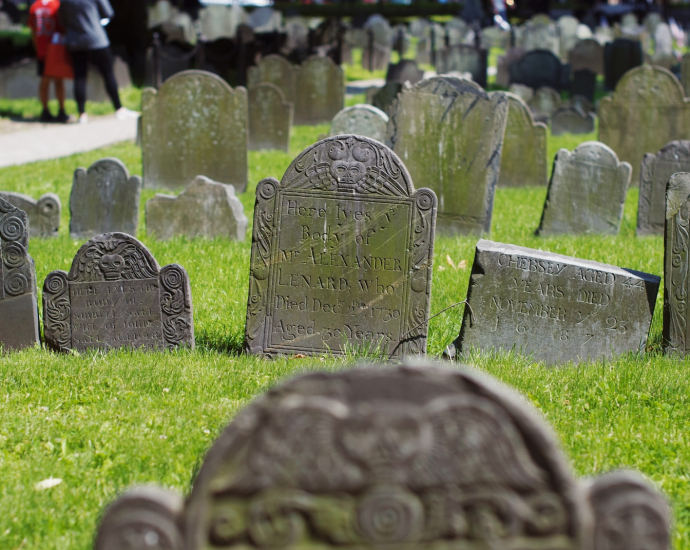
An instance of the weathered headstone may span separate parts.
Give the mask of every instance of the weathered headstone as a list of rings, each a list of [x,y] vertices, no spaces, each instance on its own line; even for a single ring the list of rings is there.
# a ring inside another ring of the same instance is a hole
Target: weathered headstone
[[[142,182],[140,176],[131,176],[123,162],[115,158],[105,158],[94,163],[88,169],[80,168],[75,169],[70,199],[70,235],[76,239],[90,238],[101,233],[120,232],[136,236],[139,213],[139,204]]]
[[[552,135],[572,134],[576,135],[581,134],[594,133],[596,121],[596,115],[590,112],[586,113],[576,108],[570,107],[558,109],[551,115],[551,131]]]
[[[512,351],[531,356],[534,360],[552,364],[614,358],[622,354],[644,350],[655,306],[660,280],[657,276],[587,260],[511,245],[480,240],[477,244],[467,298],[470,308],[466,307],[459,336],[448,351],[450,355],[464,356],[474,349],[487,351],[494,350]]]
[[[364,28],[365,32],[365,41],[362,53],[362,66],[371,71],[378,70],[384,70],[389,64],[394,33],[387,20],[380,16],[376,15],[371,17],[365,24]]]
[[[544,50],[534,50],[527,53],[509,66],[510,80],[511,84],[514,83],[523,84],[535,89],[546,86],[559,90],[567,89],[571,67],[567,64],[563,64],[557,56],[551,52]]]
[[[0,197],[14,206],[27,213],[29,224],[29,233],[30,237],[53,237],[58,235],[61,211],[61,202],[58,196],[53,193],[46,193],[37,200],[35,200],[31,197],[20,193],[4,191],[0,191]]]
[[[526,103],[530,102],[534,96],[534,90],[527,86],[520,84],[510,84],[509,92],[517,96],[521,99]]]
[[[329,122],[344,107],[345,89],[344,73],[342,68],[337,65],[329,58],[325,57],[311,56],[296,69],[296,87],[294,124],[304,124],[311,125]]]
[[[234,4],[230,6],[215,4],[210,4],[199,10],[199,29],[205,39],[209,41],[213,41],[222,38],[234,39],[236,35],[238,26],[247,23],[249,16],[240,4]]]
[[[471,74],[472,80],[484,88],[487,86],[487,76],[488,50],[484,49],[478,49],[472,46],[466,45],[454,45],[440,51],[437,66],[439,74],[455,72]]]
[[[597,75],[592,71],[588,69],[579,69],[581,70],[574,71],[572,80],[570,84],[570,91],[571,97],[577,95],[586,97],[591,102],[593,102],[595,97]]]
[[[497,70],[495,82],[498,85],[505,87],[511,86],[510,67],[525,55],[525,50],[521,48],[513,47],[507,49],[505,55],[498,56],[497,61]]]
[[[203,176],[198,176],[190,184],[184,192],[177,196],[158,194],[146,202],[146,223],[147,233],[161,240],[165,240],[178,236],[215,238],[223,237],[235,240],[244,240],[248,224],[242,204],[236,196],[233,186],[215,182]]]
[[[383,87],[379,89],[372,95],[371,104],[375,107],[388,114],[390,113],[390,109],[394,100],[403,89],[403,84],[396,82],[387,82]]]
[[[539,186],[544,186],[547,182],[547,133],[546,124],[535,122],[530,110],[526,103],[516,95],[510,93],[506,94],[509,101],[509,108],[503,144],[498,185],[500,187]],[[528,163],[524,161],[530,159]]]
[[[424,70],[419,68],[416,61],[404,59],[395,64],[389,64],[386,76],[386,82],[396,82],[402,84],[409,81],[411,84],[415,84],[424,78]]]
[[[684,91],[686,97],[690,95],[690,54],[686,54],[682,57],[681,64],[681,80]]]
[[[606,90],[614,90],[618,83],[625,73],[634,68],[643,64],[643,54],[642,45],[639,41],[626,38],[617,38],[617,39],[604,45],[605,83]]]
[[[426,333],[431,287],[431,267],[437,203],[434,193],[427,189],[416,190],[404,165],[390,149],[375,140],[357,136],[339,136],[321,141],[305,150],[289,167],[280,182],[271,178],[262,180],[257,186],[244,349],[251,353],[272,354],[317,354],[329,352],[340,354],[351,346],[399,355],[426,352]]]
[[[133,237],[123,233],[105,233],[97,236],[85,243],[76,254],[69,273],[60,270],[51,272],[46,278],[43,288],[43,317],[45,341],[49,347],[57,351],[84,351],[91,348],[110,349],[123,347],[161,350],[181,346],[194,347],[193,308],[188,274],[180,265],[172,264],[161,268],[145,246]]]
[[[291,63],[282,56],[273,54],[262,58],[258,65],[249,68],[247,73],[248,83],[248,87],[251,88],[261,83],[269,83],[278,87],[284,95],[286,101],[294,103],[295,91],[295,70]]]
[[[488,49],[494,47],[505,50],[509,49],[510,43],[510,32],[495,26],[486,27],[481,30],[481,44],[483,48]]]
[[[471,44],[474,33],[472,29],[462,18],[455,17],[445,23],[445,32],[447,39],[447,45],[450,46],[466,44]]]
[[[557,26],[549,17],[543,14],[537,14],[528,21],[518,30],[518,34],[516,42],[518,47],[520,47],[527,51],[536,50],[547,50],[558,56],[560,52],[560,45]]]
[[[663,22],[658,24],[654,32],[654,48],[655,54],[666,54],[670,55],[673,54],[673,38],[670,26],[666,23]]]
[[[569,15],[563,15],[557,21],[557,25],[559,37],[560,49],[560,58],[565,61],[568,60],[568,55],[570,51],[574,47],[578,40],[577,34],[579,22],[576,17]]]
[[[557,153],[539,228],[537,235],[578,234],[607,234],[616,235],[619,231],[626,196],[631,176],[631,165],[626,162],[619,162],[614,151],[602,143],[592,141],[581,144],[571,152],[563,148]]]
[[[655,12],[649,12],[645,17],[643,21],[646,31],[650,36],[654,36],[654,33],[658,24],[662,22],[663,20],[660,14]]]
[[[410,89],[403,90],[389,112],[388,138],[398,156],[404,159],[413,180],[429,182],[439,200],[438,230],[444,234],[490,232],[495,187],[498,180],[503,139],[508,113],[508,98],[502,93],[489,95],[474,82],[446,76],[440,76],[422,81]]]
[[[186,186],[197,174],[203,174],[214,180],[234,185],[237,192],[243,192],[247,186],[248,170],[248,113],[246,89],[242,87],[232,88],[218,76],[204,71],[193,70],[179,73],[167,80],[159,90],[145,89],[142,95],[142,157],[144,187],[149,188],[164,188],[175,189]]]
[[[418,40],[415,59],[418,64],[434,64],[438,51],[442,48],[444,40],[444,28],[439,24],[431,21],[425,28],[423,34]]]
[[[387,114],[381,110],[371,105],[361,104],[342,109],[333,119],[330,130],[330,136],[349,134],[359,135],[371,138],[383,143],[386,138],[387,125],[389,118]]]
[[[575,108],[585,113],[594,112],[594,104],[587,98],[583,96],[579,95],[571,95],[570,99],[567,104],[571,107]]]
[[[690,141],[673,141],[665,145],[657,154],[649,153],[645,154],[640,171],[640,182],[637,225],[637,235],[663,235],[666,217],[666,190],[668,182],[672,175],[679,172],[690,172]]]
[[[543,122],[548,121],[552,114],[560,108],[562,104],[560,94],[552,88],[548,87],[542,87],[537,89],[528,104],[534,115],[536,120]]]
[[[268,6],[262,6],[252,10],[248,17],[247,23],[257,34],[278,32],[282,30],[282,12],[274,9]]]
[[[249,125],[249,150],[275,149],[289,151],[290,130],[293,122],[293,104],[286,101],[280,88],[270,83],[261,83],[249,88],[248,93]]]

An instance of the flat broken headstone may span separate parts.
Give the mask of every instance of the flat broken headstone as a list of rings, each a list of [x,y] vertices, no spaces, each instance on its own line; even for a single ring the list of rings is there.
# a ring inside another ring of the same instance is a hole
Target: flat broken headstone
[[[185,269],[176,264],[165,265],[162,269],[144,245],[133,237],[123,233],[105,233],[87,241],[76,254],[69,273],[60,270],[51,272],[46,278],[43,288],[43,317],[45,341],[49,347],[57,351],[84,351],[88,349],[139,348],[158,350],[194,345],[193,309],[189,279]]]
[[[552,135],[572,134],[576,135],[592,133],[595,129],[596,117],[595,113],[585,113],[578,109],[573,107],[566,107],[558,110],[553,113],[551,117],[551,131]]]
[[[327,57],[320,57],[315,55],[306,59],[296,70],[296,90],[294,120],[295,124],[312,125],[330,122],[335,115],[345,106],[345,79],[343,69]]]
[[[281,150],[287,152],[289,148],[290,132],[293,120],[293,104],[286,101],[281,90],[275,85],[268,83],[261,83],[249,88],[248,92],[249,126],[249,150]]]
[[[381,143],[359,136],[338,136],[325,139],[308,148],[293,161],[280,182],[272,178],[262,180],[257,187],[254,215],[245,347],[248,352],[263,354],[342,354],[350,347],[381,351],[387,354],[400,355],[425,352],[432,272],[431,267],[436,216],[436,197],[430,189],[415,189],[406,168],[395,154]]]
[[[14,206],[27,213],[29,222],[29,237],[53,237],[58,235],[60,222],[61,210],[61,202],[58,196],[53,193],[46,193],[37,200],[29,196],[20,193],[5,191],[0,191],[0,197]]]
[[[330,130],[330,136],[349,134],[359,135],[371,138],[383,143],[386,138],[387,125],[389,118],[387,114],[381,110],[371,105],[359,104],[341,110],[333,119]]]
[[[473,349],[488,351],[493,350],[514,351],[551,364],[612,358],[622,354],[644,350],[655,306],[660,277],[592,261],[516,246],[481,240],[477,244],[467,297],[469,306],[465,310],[460,334],[448,351],[452,355],[465,355]]]

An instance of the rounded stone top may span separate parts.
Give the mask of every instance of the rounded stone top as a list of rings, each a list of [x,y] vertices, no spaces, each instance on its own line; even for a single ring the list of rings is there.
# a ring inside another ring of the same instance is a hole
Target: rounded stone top
[[[662,67],[650,65],[641,65],[626,72],[619,81],[614,92],[613,99],[615,103],[628,102],[652,102],[658,105],[681,105],[684,101],[685,95],[681,84],[672,72]]]

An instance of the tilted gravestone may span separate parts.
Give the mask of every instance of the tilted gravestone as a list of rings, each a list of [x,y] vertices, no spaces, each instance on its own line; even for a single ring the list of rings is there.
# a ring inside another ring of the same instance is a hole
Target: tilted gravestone
[[[333,119],[330,130],[330,136],[349,134],[359,135],[371,138],[383,143],[386,138],[387,125],[389,118],[387,114],[379,109],[370,105],[362,104],[358,104],[341,110]]]
[[[670,177],[677,172],[690,172],[690,141],[683,140],[669,142],[656,154],[649,153],[645,154],[640,171],[640,182],[637,225],[637,235],[663,235],[666,217],[666,189]]]
[[[247,185],[248,169],[247,147],[248,143],[248,113],[246,89],[242,87],[232,88],[218,76],[204,71],[193,70],[179,73],[167,80],[159,90],[145,89],[142,95],[142,158],[144,187],[149,188],[164,188],[175,189],[183,187],[199,174],[203,174],[214,180],[233,185],[238,192],[244,191]]]
[[[509,108],[502,150],[498,187],[543,186],[547,184],[547,133],[546,124],[535,122],[531,112],[526,103],[515,94],[507,94],[509,102]],[[529,163],[524,161],[530,159]]]
[[[344,107],[345,89],[344,71],[328,57],[311,56],[298,67],[295,75],[296,83],[295,110],[294,120],[295,124],[305,124],[312,125],[330,122],[335,115]]]
[[[549,87],[541,87],[535,91],[533,96],[528,102],[528,104],[535,117],[535,119],[541,122],[545,122],[549,120],[553,113],[562,107],[561,95],[554,89]]]
[[[57,351],[118,348],[123,347],[161,350],[181,346],[194,347],[193,308],[188,274],[180,265],[172,264],[161,268],[146,247],[132,236],[122,233],[105,233],[87,241],[76,254],[69,273],[60,270],[51,272],[46,278],[43,288],[43,312],[44,338],[49,347]]]
[[[596,115],[593,113],[585,113],[578,109],[572,107],[568,107],[557,110],[551,117],[551,131],[552,135],[560,135],[568,133],[574,135],[591,133],[595,131]]]
[[[123,162],[115,158],[105,158],[94,163],[88,169],[80,168],[75,169],[70,199],[70,234],[74,239],[89,238],[105,232],[121,232],[136,236],[139,218],[139,204],[142,182],[140,176],[131,176]]]
[[[422,81],[410,89],[403,90],[394,103],[389,114],[388,139],[397,155],[403,159],[414,180],[428,182],[439,200],[438,231],[444,234],[490,232],[495,187],[498,180],[504,134],[508,113],[508,99],[505,94],[497,93],[490,96],[477,84],[470,81],[448,76],[440,76]]]
[[[470,73],[473,81],[485,88],[487,87],[487,76],[488,50],[484,49],[478,49],[472,46],[466,45],[456,45],[443,49],[440,53],[437,67],[439,74],[455,72],[464,73]]]
[[[27,213],[29,222],[29,233],[30,237],[53,237],[58,235],[61,212],[61,202],[58,196],[53,193],[46,193],[37,200],[35,200],[31,197],[20,193],[5,191],[0,191],[0,197],[14,206]]]
[[[262,83],[269,83],[278,87],[284,93],[285,101],[294,103],[295,91],[295,69],[291,63],[285,58],[279,55],[272,54],[263,57],[257,66],[250,67],[247,72],[248,89]]]
[[[669,550],[672,512],[664,497],[637,472],[614,472],[580,483],[544,417],[523,397],[491,377],[467,368],[449,369],[427,362],[386,368],[379,365],[303,375],[282,383],[246,407],[223,431],[205,457],[187,500],[166,489],[148,486],[128,490],[103,512],[93,549],[146,550],[148,541],[155,541],[159,548],[182,550],[223,547],[231,549],[384,548],[568,548],[574,550],[632,548],[642,540],[650,550]]]
[[[570,234],[618,234],[623,214],[623,209],[631,175],[631,167],[629,163],[619,161],[614,151],[602,143],[592,141],[581,144],[571,152],[563,148],[557,153],[539,228],[536,234],[543,235]]]
[[[568,55],[568,61],[573,72],[586,69],[600,75],[604,75],[604,48],[596,39],[586,39],[578,41]]]
[[[560,91],[568,88],[570,69],[570,65],[561,63],[560,59],[553,53],[545,50],[534,50],[528,52],[523,56],[509,66],[510,82],[513,83],[523,84],[532,88],[536,89],[540,87],[547,86]]]
[[[289,151],[290,132],[293,120],[293,104],[286,101],[281,90],[275,85],[268,83],[260,83],[248,89],[249,129],[249,150],[268,150],[272,149]]]
[[[235,240],[244,240],[248,224],[242,205],[231,186],[215,182],[203,176],[198,176],[190,184],[184,192],[177,196],[157,194],[146,203],[146,225],[148,234],[164,240],[177,236],[216,238],[223,237]]]
[[[604,47],[605,81],[605,88],[608,90],[614,90],[625,73],[634,68],[643,64],[643,51],[641,41],[624,38],[618,38],[612,42],[606,43]]]
[[[410,84],[414,84],[423,79],[425,70],[418,68],[416,61],[404,59],[395,64],[389,64],[386,76],[386,82],[396,82],[402,84],[406,82],[410,82]]]
[[[612,97],[606,97],[601,100],[598,111],[599,119],[599,140],[613,149],[621,160],[629,162],[633,168],[633,182],[637,182],[639,175],[639,168],[646,153],[660,150],[664,145],[673,140],[690,139],[690,101],[685,99],[681,85],[674,75],[665,69],[645,65],[630,71],[621,79]]]
[[[301,354],[344,353],[347,347],[376,349],[395,356],[426,352],[426,334],[431,288],[431,268],[436,215],[436,197],[430,189],[415,189],[406,168],[395,154],[381,143],[360,136],[339,136],[326,139],[308,148],[293,161],[280,182],[272,178],[262,180],[257,187],[254,218],[245,340],[247,352],[268,355],[297,353]]]
[[[465,308],[460,334],[447,351],[450,356],[464,356],[473,350],[514,352],[532,356],[533,360],[552,364],[616,358],[621,354],[644,350],[655,306],[660,280],[657,276],[587,260],[480,239],[477,244],[467,297],[469,307]]]

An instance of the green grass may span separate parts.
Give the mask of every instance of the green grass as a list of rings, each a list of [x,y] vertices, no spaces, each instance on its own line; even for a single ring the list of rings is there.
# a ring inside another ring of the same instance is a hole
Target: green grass
[[[197,350],[166,353],[119,352],[58,355],[38,348],[0,358],[0,548],[14,550],[89,549],[101,509],[121,491],[132,484],[157,483],[186,493],[207,448],[237,410],[280,380],[306,370],[345,368],[353,359],[312,358],[265,361],[238,353],[244,329],[250,243],[177,239],[164,243],[146,238],[142,207],[153,191],[143,192],[139,235],[161,264],[176,262],[188,269],[193,291]],[[554,427],[577,475],[589,476],[620,467],[637,468],[650,477],[671,498],[676,516],[674,547],[690,549],[690,447],[685,430],[690,420],[690,383],[685,362],[665,358],[658,353],[661,332],[662,294],[660,290],[647,354],[592,364],[549,368],[512,355],[477,355],[472,363],[523,392]],[[545,188],[499,189],[496,195],[491,239],[592,259],[662,275],[663,246],[660,237],[635,238],[637,191],[631,188],[619,237],[534,237],[546,192]],[[48,191],[58,193],[64,205],[60,237],[51,240],[33,239],[30,244],[40,284],[51,269],[67,269],[81,242],[68,237],[68,202],[73,170],[105,156],[118,156],[133,173],[141,173],[141,153],[131,142],[88,153],[19,167],[0,169],[0,189],[20,191],[37,197]],[[476,238],[437,239],[431,313],[465,298]],[[290,153],[250,152],[250,189],[240,197],[251,220],[256,182],[265,176],[281,177],[290,160],[328,127],[295,127]],[[458,307],[430,321],[429,353],[437,356],[458,333],[462,312]],[[592,136],[549,137],[550,159],[560,147],[571,148]],[[52,489],[37,491],[34,484],[52,476],[64,481]]]

